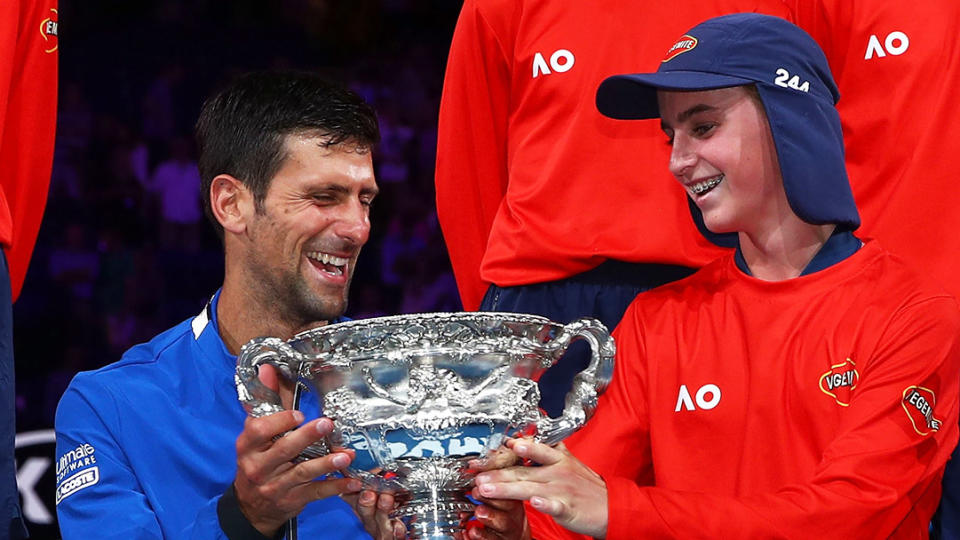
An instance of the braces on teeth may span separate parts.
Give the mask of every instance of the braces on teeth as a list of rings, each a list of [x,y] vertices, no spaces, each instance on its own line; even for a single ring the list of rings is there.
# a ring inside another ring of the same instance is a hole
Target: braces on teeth
[[[698,184],[692,187],[693,194],[699,194],[704,192],[714,187],[720,183],[723,179],[725,175],[719,175],[719,176],[706,182]]]

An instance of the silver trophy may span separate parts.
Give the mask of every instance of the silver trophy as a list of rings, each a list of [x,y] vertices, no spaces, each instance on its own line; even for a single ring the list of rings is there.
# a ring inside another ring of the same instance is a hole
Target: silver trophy
[[[356,457],[344,474],[362,480],[370,489],[394,494],[399,503],[393,515],[405,522],[410,538],[447,539],[462,531],[475,506],[465,497],[473,486],[473,475],[466,463],[498,448],[507,437],[530,435],[547,444],[557,443],[581,427],[595,410],[598,396],[610,382],[613,371],[614,343],[606,328],[596,319],[582,319],[563,325],[538,316],[510,313],[478,312],[474,313],[433,313],[384,317],[340,323],[304,332],[287,341],[272,337],[255,339],[244,346],[238,358],[236,380],[239,398],[252,416],[263,416],[284,410],[278,395],[257,380],[259,366],[270,363],[289,381],[300,381],[319,395],[324,414],[334,421],[335,431],[324,441],[306,448],[299,460],[325,455],[335,446],[355,450]],[[592,356],[589,365],[575,377],[561,417],[549,418],[538,409],[540,394],[535,380],[561,357],[572,341],[581,339],[590,345]]]

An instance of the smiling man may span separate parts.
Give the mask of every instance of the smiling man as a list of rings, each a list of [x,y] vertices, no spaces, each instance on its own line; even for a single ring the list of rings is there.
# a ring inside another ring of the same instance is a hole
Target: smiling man
[[[328,418],[302,422],[318,416],[318,404],[309,392],[300,399],[285,391],[288,406],[295,399],[302,412],[293,410],[255,419],[249,418],[237,399],[234,378],[237,351],[250,339],[266,335],[288,338],[301,331],[339,320],[346,307],[350,281],[360,251],[370,232],[369,209],[377,191],[370,152],[380,136],[373,110],[355,94],[307,73],[258,73],[242,77],[205,104],[197,126],[204,206],[225,247],[225,282],[200,314],[129,350],[119,362],[75,376],[57,410],[57,510],[63,538],[228,538],[232,540],[271,538],[368,538],[350,506],[336,495],[359,491],[357,481],[325,476],[345,467],[353,456],[340,452],[294,465],[290,459],[332,430]],[[264,370],[264,381],[276,387],[276,378]]]

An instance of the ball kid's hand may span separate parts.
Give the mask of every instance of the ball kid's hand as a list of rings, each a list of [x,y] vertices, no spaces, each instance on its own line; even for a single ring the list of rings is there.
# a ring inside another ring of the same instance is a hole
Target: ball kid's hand
[[[398,520],[391,520],[390,515],[395,506],[395,501],[391,494],[377,492],[369,490],[364,490],[361,492],[344,495],[341,497],[349,503],[360,518],[366,531],[376,540],[387,540],[402,539],[406,537],[406,527]]]
[[[512,439],[505,444],[520,458],[528,459],[542,466],[536,467],[516,466],[483,472],[476,477],[476,493],[487,499],[506,499],[518,501],[528,500],[534,508],[553,517],[556,522],[571,531],[595,537],[604,537],[607,529],[607,491],[605,483],[601,477],[573,456],[562,444],[552,447],[527,439]]]

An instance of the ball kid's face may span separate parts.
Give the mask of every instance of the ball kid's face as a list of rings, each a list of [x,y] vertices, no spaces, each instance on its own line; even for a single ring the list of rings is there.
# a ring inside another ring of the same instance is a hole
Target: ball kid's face
[[[658,100],[661,116],[661,126],[671,147],[669,169],[701,211],[707,228],[714,233],[739,232],[753,233],[775,226],[791,211],[785,193],[775,147],[766,115],[761,104],[742,86],[712,90],[688,92],[672,91],[658,91]]]
[[[247,266],[256,281],[285,313],[289,323],[298,325],[337,318],[345,310],[350,282],[360,250],[369,237],[370,227],[369,214],[371,204],[378,191],[370,151],[347,143],[325,148],[321,137],[291,135],[286,138],[284,149],[286,157],[270,184],[261,209],[248,229],[254,249],[248,251]]]

